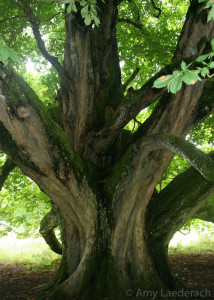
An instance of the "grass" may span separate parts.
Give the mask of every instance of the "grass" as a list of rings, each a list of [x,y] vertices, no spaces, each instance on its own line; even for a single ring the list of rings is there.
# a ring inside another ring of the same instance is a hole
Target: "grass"
[[[176,233],[173,238],[170,242],[169,247],[169,254],[181,254],[206,252],[212,254],[214,254],[214,231],[207,230],[201,231],[196,230],[192,229],[190,233],[186,232],[185,235],[179,232]]]
[[[32,269],[38,269],[46,267],[51,267],[55,268],[59,261],[61,256],[56,254],[52,251],[50,249],[43,239],[44,238],[31,239],[33,238],[21,239],[16,239],[15,234],[9,234],[9,235],[0,239],[0,263],[9,264],[23,264]]]

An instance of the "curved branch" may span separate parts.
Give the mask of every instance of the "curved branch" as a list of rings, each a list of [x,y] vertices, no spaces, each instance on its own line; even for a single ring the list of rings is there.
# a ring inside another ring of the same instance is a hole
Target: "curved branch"
[[[57,210],[56,205],[53,204],[50,212],[47,213],[43,218],[40,223],[40,229],[39,231],[42,236],[46,242],[49,246],[52,251],[58,254],[62,254],[62,246],[60,242],[58,240],[55,234],[54,229],[55,228],[59,225],[58,223]]]
[[[59,75],[64,83],[71,84],[71,80],[68,77],[68,75],[63,67],[62,67],[57,58],[49,54],[49,53],[46,48],[40,32],[40,21],[33,13],[28,2],[24,0],[21,0],[21,3],[22,1],[24,7],[23,10],[26,15],[28,19],[31,24],[33,32],[35,38],[39,49],[43,55],[56,69],[58,71]]]
[[[1,169],[0,182],[0,192],[2,188],[10,173],[15,167],[16,165],[9,159],[7,159],[5,163],[2,167]]]
[[[153,237],[157,239],[161,238],[167,244],[175,232],[187,222],[191,218],[203,218],[204,210],[207,206],[207,202],[214,193],[214,185],[209,182],[205,179],[191,166],[188,170],[175,177],[161,192],[153,196],[147,208],[146,221],[150,233],[151,232]],[[214,154],[206,155],[214,160]]]
[[[162,10],[156,6],[153,0],[150,0],[153,6],[157,11],[158,9],[158,14],[154,16],[157,18],[159,18],[160,14],[161,16]]]
[[[136,145],[132,145],[131,147],[140,147],[140,152],[145,149],[149,152],[158,149],[168,149],[174,153],[179,155],[188,161],[205,179],[213,184],[214,182],[214,160],[209,156],[205,154],[191,143],[187,141],[180,137],[167,133],[161,133],[157,134],[142,138]]]

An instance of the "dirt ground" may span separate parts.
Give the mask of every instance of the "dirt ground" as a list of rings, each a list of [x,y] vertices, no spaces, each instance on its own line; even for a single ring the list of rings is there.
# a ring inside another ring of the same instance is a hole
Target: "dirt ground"
[[[201,292],[202,299],[206,300],[210,299],[214,299],[214,255],[203,253],[195,254],[170,255],[170,260],[174,270],[175,275],[188,286],[191,291],[194,291],[194,293]],[[50,270],[38,271],[33,271],[28,269],[23,265],[14,265],[0,264],[0,300],[7,300],[24,299],[33,300],[35,290],[41,285],[49,281],[53,277],[55,272]],[[194,300],[199,299],[199,297],[195,297]]]

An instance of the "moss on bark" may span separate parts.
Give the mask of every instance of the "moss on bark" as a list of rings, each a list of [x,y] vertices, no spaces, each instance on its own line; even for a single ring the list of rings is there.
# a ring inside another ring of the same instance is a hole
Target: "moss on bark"
[[[79,293],[78,300],[98,300],[105,299],[106,297],[110,300],[115,300],[120,299],[120,288],[119,279],[114,259],[109,249],[106,250],[106,251],[96,255],[88,261],[83,277],[80,287]]]

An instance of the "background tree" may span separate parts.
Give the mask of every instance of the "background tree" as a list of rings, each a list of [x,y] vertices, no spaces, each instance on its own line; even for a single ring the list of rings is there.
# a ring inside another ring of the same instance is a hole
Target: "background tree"
[[[170,236],[203,205],[213,193],[214,167],[212,156],[205,154],[184,138],[189,131],[212,114],[214,106],[213,97],[213,83],[206,74],[194,85],[179,84],[176,95],[168,93],[165,88],[155,89],[153,85],[155,80],[164,81],[164,77],[180,67],[181,61],[192,62],[194,67],[201,67],[206,60],[194,62],[196,58],[212,51],[211,41],[214,34],[213,20],[206,22],[210,9],[204,9],[204,4],[195,0],[191,1],[180,37],[177,43],[184,17],[181,13],[186,2],[165,2],[158,6],[152,1],[137,2],[95,1],[68,2],[64,7],[60,1],[48,2],[17,0],[10,0],[1,4],[2,20],[1,59],[4,64],[0,72],[0,149],[50,197],[59,210],[62,233],[62,262],[57,276],[44,292],[44,298],[51,299],[79,297],[79,299],[126,298],[120,289],[135,288],[158,291],[175,290],[183,287],[172,274],[167,261],[167,248]],[[172,152],[182,155],[194,168],[177,177],[156,196],[154,192],[173,156]],[[41,62],[38,66],[44,73],[36,79],[47,89],[39,90],[23,70],[28,57]],[[125,126],[145,108],[151,113],[133,134],[124,130]],[[6,45],[13,47],[20,56],[20,62],[12,69],[7,63],[18,58]],[[54,73],[40,58],[40,53],[55,69]],[[121,78],[119,56],[124,65]],[[173,18],[180,18],[175,27]],[[34,85],[43,102],[33,90]],[[170,9],[173,16],[166,17]],[[33,38],[29,26],[33,29]],[[133,87],[127,89],[132,82]]]

